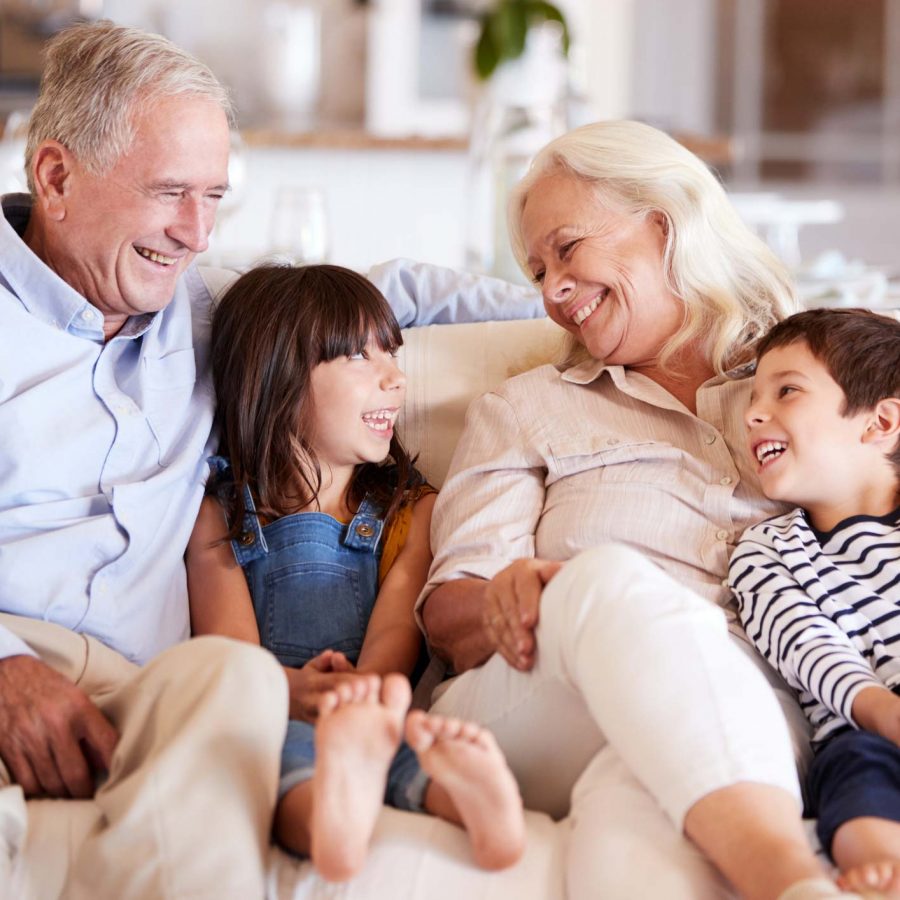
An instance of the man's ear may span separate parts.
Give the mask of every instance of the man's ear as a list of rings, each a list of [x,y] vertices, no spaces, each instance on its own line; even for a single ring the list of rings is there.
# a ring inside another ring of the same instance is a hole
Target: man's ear
[[[893,397],[880,400],[872,411],[865,431],[862,437],[863,442],[890,445],[891,451],[895,447],[900,436],[900,398]]]
[[[62,221],[66,214],[66,198],[71,186],[71,179],[75,166],[74,156],[65,146],[54,140],[46,140],[39,145],[34,153],[32,161],[32,171],[37,201],[46,217],[56,221]]]

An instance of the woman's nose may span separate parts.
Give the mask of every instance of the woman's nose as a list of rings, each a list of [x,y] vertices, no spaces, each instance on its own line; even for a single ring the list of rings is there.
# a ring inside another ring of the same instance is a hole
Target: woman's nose
[[[561,303],[569,298],[575,286],[575,282],[565,269],[561,268],[547,268],[542,285],[542,292],[545,302],[556,304]]]

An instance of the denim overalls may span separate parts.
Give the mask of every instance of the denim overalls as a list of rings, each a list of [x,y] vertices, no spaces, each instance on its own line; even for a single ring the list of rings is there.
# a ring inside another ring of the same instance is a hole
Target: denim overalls
[[[326,513],[306,512],[288,515],[261,527],[251,493],[246,489],[244,498],[247,510],[240,536],[231,542],[237,562],[241,565],[250,589],[262,645],[271,651],[284,666],[300,667],[327,648],[343,652],[353,663],[357,661],[377,595],[383,521],[381,508],[367,495],[349,525],[342,524]],[[420,811],[428,779],[410,748],[402,743],[391,765],[385,796],[385,801],[396,808]],[[311,779],[314,767],[314,726],[304,721],[290,720],[282,756],[279,797],[299,782]],[[222,474],[227,473],[230,464],[221,456],[210,457],[210,465]]]

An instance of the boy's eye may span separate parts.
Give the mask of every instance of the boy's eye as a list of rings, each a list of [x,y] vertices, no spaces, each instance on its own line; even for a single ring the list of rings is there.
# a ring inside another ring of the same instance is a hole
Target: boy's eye
[[[781,398],[785,396],[789,393],[796,392],[797,389],[793,386],[789,385],[785,385],[780,388],[778,393],[778,397]]]
[[[368,354],[364,349],[355,353],[348,355],[348,359],[355,360],[364,360],[368,359]]]

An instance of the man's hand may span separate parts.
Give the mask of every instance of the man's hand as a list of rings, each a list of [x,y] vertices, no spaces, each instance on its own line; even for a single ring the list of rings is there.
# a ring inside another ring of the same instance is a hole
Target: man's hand
[[[287,668],[290,694],[290,718],[315,722],[318,715],[319,700],[323,694],[333,689],[340,683],[365,677],[356,672],[354,665],[340,652],[327,649],[312,659],[299,669]]]
[[[529,671],[535,663],[536,646],[535,631],[539,620],[540,602],[543,589],[562,566],[561,562],[533,559],[520,559],[508,566],[491,579],[485,592],[483,610],[483,623],[485,631],[496,649],[511,666],[522,671]]]
[[[26,796],[47,796],[61,798],[89,798],[94,795],[96,774],[108,771],[118,736],[116,730],[82,690],[40,660],[30,656],[22,655],[0,659],[0,754],[14,781],[21,786]]]
[[[873,686],[862,689],[853,700],[851,714],[855,722],[864,730],[873,732],[900,746],[900,698],[886,687]]]

